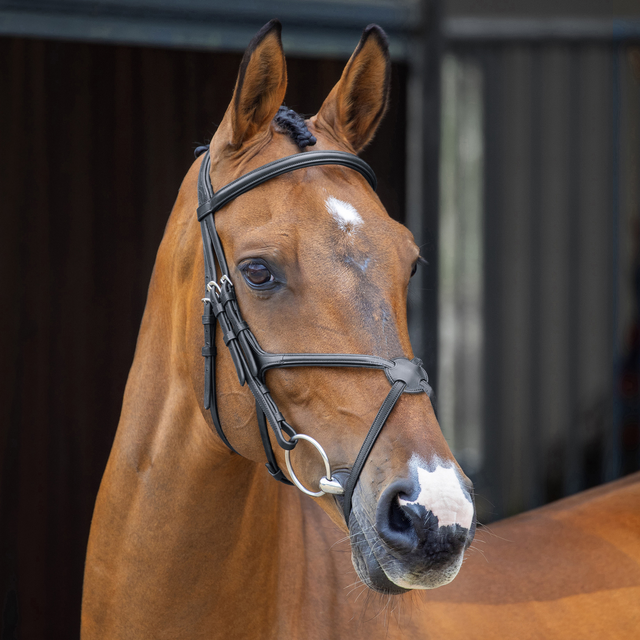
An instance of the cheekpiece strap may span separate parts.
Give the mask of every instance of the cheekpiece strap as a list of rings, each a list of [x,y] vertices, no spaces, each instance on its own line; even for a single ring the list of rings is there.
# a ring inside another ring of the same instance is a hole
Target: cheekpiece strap
[[[267,458],[267,462],[265,465],[270,475],[275,479],[287,485],[293,486],[293,483],[288,480],[278,465],[273,450],[269,437],[265,414],[264,413],[256,401],[256,413],[258,420],[259,430],[265,453]]]

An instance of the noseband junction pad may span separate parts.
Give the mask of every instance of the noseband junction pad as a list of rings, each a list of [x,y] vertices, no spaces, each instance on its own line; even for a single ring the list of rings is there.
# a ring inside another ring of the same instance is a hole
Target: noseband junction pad
[[[424,391],[423,383],[428,383],[428,376],[425,370],[422,366],[422,362],[418,357],[411,360],[403,357],[392,359],[393,366],[385,369],[385,375],[391,384],[397,381],[401,381],[405,383],[404,393],[420,393]]]

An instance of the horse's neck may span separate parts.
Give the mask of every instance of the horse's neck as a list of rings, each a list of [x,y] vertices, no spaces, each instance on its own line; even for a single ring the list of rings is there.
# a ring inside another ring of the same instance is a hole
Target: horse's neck
[[[170,358],[156,349],[148,356],[142,337],[126,391],[123,414],[96,505],[86,565],[83,610],[83,639],[210,638],[254,639],[287,637],[320,640],[343,637],[394,638],[380,622],[363,623],[361,602],[354,613],[345,588],[357,581],[350,559],[348,540],[333,546],[343,535],[316,504],[297,490],[274,481],[263,467],[222,449],[193,401],[194,391],[190,381],[171,375]]]
[[[202,416],[200,390],[195,390],[184,353],[198,350],[184,345],[185,319],[177,317],[188,304],[172,306],[167,298],[174,294],[167,266],[157,265],[126,391],[121,420],[96,503],[87,556],[83,601],[82,640],[126,638],[266,638],[287,637],[324,640],[335,637],[394,637],[383,624],[362,622],[362,602],[355,612],[347,601],[345,587],[357,581],[350,559],[348,540],[334,548],[334,543],[344,536],[317,505],[296,490],[273,481],[262,466],[231,453],[222,445]],[[179,229],[176,224],[168,226],[165,239]],[[186,256],[176,262],[189,272]]]
[[[93,637],[88,629],[116,629],[122,619],[128,621],[127,637],[149,634],[149,624],[167,625],[167,620],[180,621],[186,614],[195,627],[208,616],[230,609],[256,613],[262,604],[246,600],[251,591],[274,593],[277,586],[282,518],[295,517],[299,500],[279,501],[280,488],[261,467],[223,449],[202,416],[192,386],[176,353],[172,353],[170,328],[159,305],[147,309],[125,395],[121,420],[97,501],[88,552],[83,611],[85,637]]]

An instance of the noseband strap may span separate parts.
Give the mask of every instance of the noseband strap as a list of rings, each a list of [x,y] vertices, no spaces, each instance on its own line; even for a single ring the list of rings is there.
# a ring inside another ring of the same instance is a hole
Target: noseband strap
[[[269,163],[235,180],[214,193],[210,178],[211,158],[207,149],[201,164],[198,180],[198,219],[201,225],[205,266],[206,295],[203,299],[205,307],[202,319],[206,341],[202,351],[205,361],[205,381],[204,408],[210,410],[216,431],[227,447],[237,453],[224,434],[218,415],[215,384],[215,324],[220,325],[224,342],[229,351],[241,385],[247,384],[255,398],[259,429],[267,460],[266,468],[274,478],[286,484],[291,484],[277,464],[267,429],[268,422],[280,447],[289,452],[297,445],[296,431],[284,418],[271,396],[265,380],[266,371],[275,368],[302,367],[351,367],[383,370],[392,386],[380,408],[359,452],[344,487],[333,478],[322,478],[321,483],[325,490],[344,495],[343,510],[347,526],[350,518],[352,496],[362,469],[389,415],[403,393],[423,393],[432,394],[427,375],[419,359],[396,358],[391,360],[372,355],[307,353],[275,354],[263,351],[241,315],[226,259],[215,225],[214,213],[234,199],[270,179],[298,169],[322,165],[340,165],[359,172],[375,190],[376,177],[370,167],[355,155],[338,151],[303,152]]]

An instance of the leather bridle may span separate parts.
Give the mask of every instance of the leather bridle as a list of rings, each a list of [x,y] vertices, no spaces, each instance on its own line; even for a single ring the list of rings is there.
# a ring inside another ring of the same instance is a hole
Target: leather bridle
[[[321,165],[340,165],[359,172],[375,191],[376,179],[371,168],[362,160],[353,154],[337,151],[302,152],[269,163],[233,181],[214,193],[210,177],[210,153],[206,150],[199,170],[197,216],[201,225],[204,253],[206,293],[203,318],[205,343],[202,353],[205,359],[205,379],[204,408],[210,410],[216,431],[228,448],[237,453],[225,435],[218,416],[215,386],[215,321],[220,324],[224,342],[229,350],[241,385],[247,383],[255,399],[259,429],[267,460],[266,467],[273,478],[291,485],[278,465],[271,445],[266,422],[270,424],[278,445],[284,450],[287,466],[295,485],[309,495],[320,496],[329,493],[344,496],[343,513],[348,527],[352,495],[361,472],[380,432],[397,401],[403,393],[431,393],[427,374],[418,358],[410,360],[401,356],[390,360],[372,355],[307,353],[277,354],[265,352],[259,345],[253,333],[241,316],[222,245],[215,226],[214,213],[240,195],[277,176],[302,168]],[[332,476],[329,461],[321,445],[307,435],[297,434],[278,409],[264,380],[267,370],[279,367],[315,367],[350,367],[379,369],[384,371],[391,387],[375,418],[363,443],[344,487]],[[301,439],[308,441],[318,449],[325,463],[326,475],[320,480],[318,492],[309,491],[298,480],[291,466],[289,453]],[[216,262],[221,273],[218,280]]]

